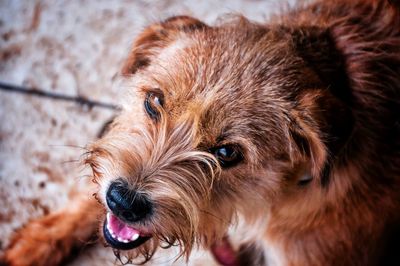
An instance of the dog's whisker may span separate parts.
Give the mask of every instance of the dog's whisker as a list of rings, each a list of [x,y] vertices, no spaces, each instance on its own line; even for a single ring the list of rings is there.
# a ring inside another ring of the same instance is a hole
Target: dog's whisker
[[[62,161],[61,164],[73,164],[73,163],[77,164],[81,164],[81,160],[77,159],[74,159],[70,160]]]
[[[218,222],[222,222],[227,224],[231,224],[231,222],[230,221],[216,215],[211,213],[211,212],[204,210],[199,210],[200,212],[205,213],[205,214],[214,218],[218,220],[220,221]]]
[[[84,174],[86,175],[81,175],[76,178],[79,180],[85,180],[93,177],[93,176],[89,174]]]
[[[87,147],[78,145],[68,144],[50,144],[47,146],[54,148],[72,148],[84,150],[87,150]]]

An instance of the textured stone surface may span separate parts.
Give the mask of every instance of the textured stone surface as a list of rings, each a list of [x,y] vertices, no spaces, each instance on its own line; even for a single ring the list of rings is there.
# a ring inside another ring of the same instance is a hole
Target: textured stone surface
[[[211,24],[215,22],[220,15],[228,13],[241,13],[256,21],[263,21],[271,11],[279,9],[279,1],[243,1],[235,0],[213,1],[177,1],[173,0],[161,1],[47,1],[1,0],[0,5],[0,81],[20,85],[47,90],[73,96],[79,96],[110,103],[117,103],[121,93],[112,85],[133,37],[147,24],[170,16],[183,14],[195,16]],[[13,230],[27,223],[31,219],[61,208],[66,204],[73,191],[90,181],[88,177],[89,171],[83,168],[79,161],[85,151],[84,147],[95,138],[102,125],[113,115],[113,111],[95,107],[91,109],[74,103],[53,100],[0,91],[0,213],[0,251],[6,247]],[[71,265],[114,265],[115,259],[110,249],[103,248],[100,244],[79,255]],[[152,264],[157,265],[186,264],[182,261],[174,262],[175,250],[167,250],[157,254]],[[209,254],[205,252],[196,252],[189,262],[190,265],[211,265]]]

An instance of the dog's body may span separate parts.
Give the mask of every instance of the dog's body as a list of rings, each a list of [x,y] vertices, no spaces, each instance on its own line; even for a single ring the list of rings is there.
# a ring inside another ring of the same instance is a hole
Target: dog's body
[[[159,245],[179,243],[185,256],[197,244],[211,249],[219,262],[226,265],[245,264],[290,265],[369,265],[389,263],[395,250],[388,244],[399,231],[400,208],[400,11],[397,5],[382,0],[344,1],[321,1],[292,11],[274,19],[267,25],[254,24],[241,17],[216,27],[211,27],[191,17],[176,17],[149,27],[138,38],[122,71],[123,83],[133,92],[108,133],[92,145],[87,163],[92,167],[95,181],[99,184],[98,200],[106,207],[108,213],[102,230],[107,243],[129,258],[142,257],[148,260]],[[31,223],[17,234],[5,257],[11,265],[50,265],[58,263],[82,239],[87,239],[95,229],[96,215],[92,214],[83,222],[95,202],[88,200],[78,212],[65,211]],[[48,241],[58,242],[61,248],[55,249]],[[39,240],[35,234],[42,227]],[[58,230],[48,230],[52,225]]]

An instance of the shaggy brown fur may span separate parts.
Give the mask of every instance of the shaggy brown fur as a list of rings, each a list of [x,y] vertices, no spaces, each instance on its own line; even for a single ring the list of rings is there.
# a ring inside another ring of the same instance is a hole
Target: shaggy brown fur
[[[385,0],[348,1],[332,0],[301,6],[271,20],[269,24],[255,24],[242,17],[231,19],[216,27],[211,27],[193,18],[175,17],[149,27],[138,37],[123,69],[121,85],[129,91],[121,112],[106,135],[91,145],[87,163],[92,167],[95,180],[99,186],[97,197],[106,207],[105,195],[111,181],[121,179],[151,199],[154,205],[154,213],[147,220],[132,226],[153,236],[137,249],[116,253],[132,258],[149,259],[159,246],[179,243],[183,255],[189,256],[192,249],[198,244],[216,251],[218,246],[229,246],[224,240],[228,236],[234,250],[241,248],[234,264],[305,265],[369,265],[389,263],[396,251],[390,240],[399,232],[400,204],[400,13],[399,7]],[[79,238],[87,238],[94,229],[95,215],[89,217],[83,207],[73,218],[67,213],[52,216],[52,228],[46,226],[37,234],[37,227],[47,222],[49,218],[30,223],[17,235],[5,256],[10,265],[48,265],[58,263]],[[235,148],[243,160],[231,167],[223,167],[214,150],[227,145]],[[159,115],[152,119],[146,111],[143,103],[150,93],[161,98],[164,104],[154,107]],[[38,235],[43,242],[33,241]],[[25,256],[31,251],[38,256]],[[48,245],[56,240],[60,245]],[[78,227],[82,235],[75,234]]]

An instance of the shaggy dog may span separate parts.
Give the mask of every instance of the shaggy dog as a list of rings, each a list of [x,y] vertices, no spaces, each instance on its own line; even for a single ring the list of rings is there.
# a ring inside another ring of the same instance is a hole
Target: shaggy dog
[[[217,261],[224,265],[382,265],[394,262],[396,251],[394,242],[399,234],[400,205],[400,11],[397,4],[382,0],[332,0],[299,6],[265,24],[253,23],[242,17],[231,19],[214,28],[190,17],[174,17],[145,29],[136,40],[121,73],[121,85],[129,91],[121,112],[106,135],[88,147],[87,164],[92,167],[94,180],[98,185],[97,201],[81,200],[79,209],[68,209],[31,222],[16,234],[5,256],[9,265],[55,265],[95,232],[99,215],[105,242],[115,250],[115,254],[137,262],[150,260],[157,248],[178,244],[182,255],[188,257],[192,249],[199,245],[211,249]]]

